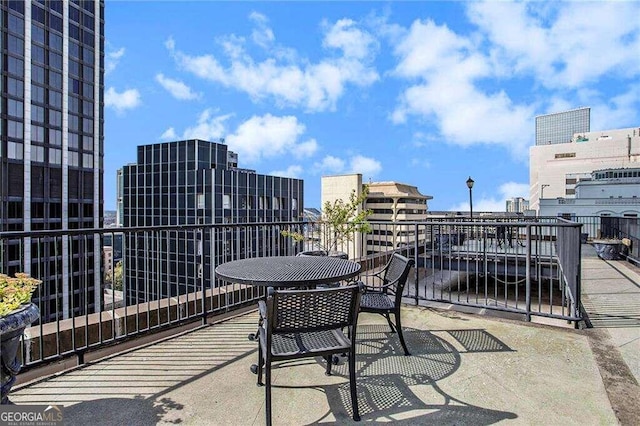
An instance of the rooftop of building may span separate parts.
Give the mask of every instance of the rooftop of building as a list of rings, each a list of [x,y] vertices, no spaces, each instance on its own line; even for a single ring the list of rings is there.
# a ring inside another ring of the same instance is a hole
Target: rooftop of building
[[[640,313],[633,309],[640,279],[637,271],[624,266],[621,271],[592,255],[582,268],[589,271],[585,286],[592,312],[607,303],[602,294],[604,276],[609,277],[603,289],[625,291],[628,303],[618,307],[619,316],[594,316],[594,328],[578,329],[523,322],[505,317],[424,306],[403,308],[403,328],[412,356],[404,356],[396,334],[391,334],[383,317],[364,313],[359,320],[356,366],[358,403],[363,422],[392,422],[396,424],[458,424],[483,425],[512,420],[524,424],[634,424],[640,416],[640,396],[637,344]],[[91,425],[180,423],[191,424],[265,424],[265,388],[256,386],[256,377],[248,367],[257,360],[256,344],[245,337],[256,329],[257,313],[249,311],[117,354],[47,378],[25,382],[13,388],[11,399],[17,405],[62,405],[65,424]],[[273,424],[356,424],[351,420],[347,369],[344,358],[333,368],[333,375],[325,376],[322,358],[282,364],[273,371]]]

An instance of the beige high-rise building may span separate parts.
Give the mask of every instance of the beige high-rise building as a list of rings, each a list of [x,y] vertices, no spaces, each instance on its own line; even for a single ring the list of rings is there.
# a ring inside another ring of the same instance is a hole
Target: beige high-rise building
[[[631,128],[575,133],[570,142],[566,143],[534,146],[530,148],[530,208],[539,211],[539,198],[573,198],[575,193],[575,185],[583,177],[589,177],[594,170],[636,167],[640,164],[640,127]]]
[[[422,221],[426,219],[428,207],[427,202],[434,197],[421,194],[415,186],[394,182],[368,182],[369,192],[363,208],[372,210],[372,214],[368,220],[374,224],[372,234],[367,236],[366,247],[363,247],[362,237],[355,236],[354,244],[350,244],[348,252],[350,258],[355,258],[412,244],[417,240],[422,239],[420,235],[415,235],[415,227],[410,225],[402,225],[397,222],[409,222]],[[349,175],[326,176],[322,177],[322,205],[340,198],[346,201],[354,189],[359,196],[363,191],[362,174],[351,174]],[[378,221],[387,223],[383,225],[376,224]]]

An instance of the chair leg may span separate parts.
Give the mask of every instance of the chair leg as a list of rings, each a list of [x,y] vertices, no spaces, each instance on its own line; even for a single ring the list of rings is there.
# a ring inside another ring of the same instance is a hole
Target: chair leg
[[[326,365],[327,363],[325,374],[328,376],[330,376],[333,362],[333,356],[331,355],[327,355],[328,356],[325,356]]]
[[[353,421],[360,421],[361,419],[359,412],[358,400],[357,400],[356,377],[355,354],[355,349],[352,348],[348,355],[349,359],[349,364],[350,390],[352,406],[353,416]]]
[[[272,426],[271,394],[271,361],[267,360],[265,365],[266,387],[265,391],[266,399],[266,426]]]
[[[390,318],[390,316],[389,312],[385,312],[384,315],[386,318],[392,333],[395,333],[395,328]]]
[[[410,354],[409,352],[403,336],[401,321],[400,309],[399,309],[394,313],[396,325],[400,342],[404,350],[405,356],[409,356]]]
[[[263,368],[264,358],[262,351],[262,346],[259,342],[258,345],[258,354],[257,375],[257,383],[258,387],[263,385],[262,378],[262,372]]]

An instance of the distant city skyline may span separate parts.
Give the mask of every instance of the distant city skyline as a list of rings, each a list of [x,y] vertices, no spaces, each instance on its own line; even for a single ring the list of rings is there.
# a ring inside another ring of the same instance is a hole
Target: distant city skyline
[[[433,196],[430,210],[469,210],[467,177],[474,178],[473,211],[503,211],[508,198],[529,196],[528,148],[535,144],[535,116],[586,106],[591,107],[591,131],[639,126],[640,22],[628,17],[640,15],[640,2],[393,2],[106,2],[105,111],[105,209],[115,210],[116,169],[135,160],[135,146],[179,139],[199,138],[216,142],[223,138],[231,150],[239,153],[239,166],[254,169],[259,173],[294,177],[305,180],[304,207],[320,207],[320,176],[359,172],[365,181],[396,181],[417,186],[422,193]]]

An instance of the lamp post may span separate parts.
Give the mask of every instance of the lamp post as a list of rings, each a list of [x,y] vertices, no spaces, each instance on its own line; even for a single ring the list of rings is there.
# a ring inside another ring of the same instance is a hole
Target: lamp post
[[[542,184],[541,187],[540,195],[540,199],[544,198],[543,195],[544,189],[545,187],[549,187],[551,185],[549,184]]]
[[[466,182],[466,184],[469,190],[470,211],[470,218],[474,217],[473,216],[472,194],[472,189],[474,184],[474,180],[469,176],[469,177]]]

